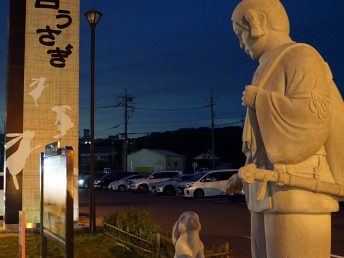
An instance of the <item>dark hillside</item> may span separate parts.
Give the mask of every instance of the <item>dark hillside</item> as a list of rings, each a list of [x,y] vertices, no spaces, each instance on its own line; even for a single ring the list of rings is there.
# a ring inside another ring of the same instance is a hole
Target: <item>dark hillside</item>
[[[158,133],[153,133],[147,136],[137,138],[131,140],[132,144],[131,145],[130,151],[135,151],[142,148],[157,149],[164,149],[185,155],[186,157],[187,167],[188,171],[191,167],[192,158],[211,149],[211,128],[198,128],[196,129],[180,129],[176,131],[170,131]],[[231,163],[234,169],[244,165],[244,156],[241,152],[242,140],[242,127],[225,127],[223,128],[217,128],[214,130],[215,150],[215,155],[221,159],[216,163]]]

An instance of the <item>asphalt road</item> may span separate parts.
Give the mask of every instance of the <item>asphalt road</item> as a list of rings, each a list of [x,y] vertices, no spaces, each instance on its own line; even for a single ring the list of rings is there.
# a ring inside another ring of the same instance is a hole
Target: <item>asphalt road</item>
[[[99,225],[104,216],[110,213],[117,212],[124,212],[132,208],[148,211],[165,232],[171,232],[173,226],[179,215],[185,211],[191,210],[198,213],[201,221],[202,229],[200,235],[204,244],[207,249],[221,244],[225,242],[229,242],[235,258],[250,258],[250,222],[249,213],[245,204],[231,202],[226,198],[216,198],[196,200],[179,197],[169,197],[157,196],[149,193],[145,194],[126,192],[122,193],[107,191],[96,191],[96,214]],[[344,257],[344,212],[343,209],[338,213],[332,214],[332,253],[338,257]],[[84,216],[88,214],[88,190],[80,190],[79,195],[80,201],[80,215]]]

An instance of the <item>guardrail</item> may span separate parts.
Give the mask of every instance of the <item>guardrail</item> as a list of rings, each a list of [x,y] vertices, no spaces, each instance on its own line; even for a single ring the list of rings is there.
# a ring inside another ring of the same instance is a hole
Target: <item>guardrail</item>
[[[170,245],[173,246],[172,241],[165,239],[165,237],[160,235],[160,233],[156,233],[155,235],[148,236],[144,236],[150,239],[146,240],[140,230],[139,235],[130,233],[130,229],[128,226],[125,231],[122,229],[107,223],[103,223],[104,230],[104,234],[110,237],[114,240],[116,244],[121,246],[129,250],[134,249],[139,250],[156,257],[163,258],[171,258],[161,253],[162,246],[161,245],[162,239]],[[231,253],[228,242],[223,244],[222,250],[215,252],[205,252],[205,258],[232,258]]]
[[[110,224],[104,223],[104,234],[108,235],[110,237],[115,240],[116,243],[128,249],[134,248],[142,251],[149,254],[158,254],[160,249],[160,234],[158,233],[153,237],[151,237],[151,240],[147,240],[143,238],[140,236],[135,235],[131,233],[129,227],[126,228],[126,230],[123,230]]]
[[[209,253],[205,252],[205,257],[208,258],[232,258],[230,249],[229,244],[228,242],[225,242],[222,247],[223,250],[221,251],[216,252],[218,253],[213,252]]]

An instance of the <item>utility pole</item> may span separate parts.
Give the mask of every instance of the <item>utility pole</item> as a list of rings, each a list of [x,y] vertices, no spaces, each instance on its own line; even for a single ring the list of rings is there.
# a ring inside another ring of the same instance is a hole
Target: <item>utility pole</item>
[[[215,167],[215,149],[214,132],[214,126],[215,128],[214,118],[215,114],[214,113],[214,108],[213,93],[211,89],[210,108],[211,106],[211,149],[212,165],[212,169],[216,168]]]
[[[128,144],[128,121],[131,117],[134,111],[134,109],[133,105],[129,105],[133,102],[134,98],[134,97],[130,95],[128,95],[127,90],[126,88],[124,91],[124,95],[123,95],[118,98],[119,100],[119,105],[123,107],[124,107],[124,131],[123,136],[122,155],[122,169],[125,173],[128,170],[127,167]]]

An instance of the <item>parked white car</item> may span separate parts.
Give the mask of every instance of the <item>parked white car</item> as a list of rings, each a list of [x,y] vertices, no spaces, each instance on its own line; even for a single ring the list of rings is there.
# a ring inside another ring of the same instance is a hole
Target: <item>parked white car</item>
[[[114,181],[110,183],[108,187],[110,190],[122,192],[126,191],[128,188],[128,182],[129,180],[133,180],[142,178],[147,175],[141,174],[134,174],[136,175],[131,175]]]
[[[150,185],[158,182],[165,181],[175,176],[180,175],[183,173],[180,171],[161,171],[159,172],[154,172],[147,177],[141,178],[142,179],[129,180],[128,185],[128,189],[134,191],[143,192],[148,192],[150,189]]]
[[[182,174],[184,175],[179,175],[172,178],[168,180],[156,183],[151,184],[151,191],[158,194],[172,196],[177,194],[177,190],[178,184],[179,183],[186,180],[190,179],[195,175],[191,174]]]
[[[213,170],[206,172],[201,172],[196,174],[193,178],[178,185],[178,189],[180,193],[183,193],[185,197],[197,198],[201,198],[211,196],[227,196],[226,190],[227,186],[227,182],[230,177],[239,171],[235,169],[227,169],[225,170]]]

